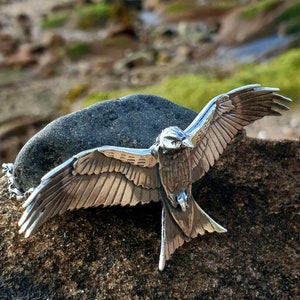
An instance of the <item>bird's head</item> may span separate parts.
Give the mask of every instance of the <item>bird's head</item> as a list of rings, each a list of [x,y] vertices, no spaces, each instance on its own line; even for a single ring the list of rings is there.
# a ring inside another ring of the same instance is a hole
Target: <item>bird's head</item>
[[[172,126],[167,128],[163,130],[159,136],[157,138],[151,150],[155,153],[155,152],[162,151],[164,154],[169,153],[173,153],[179,150],[186,148],[193,148],[194,146],[188,137],[185,133],[185,132],[176,126]]]

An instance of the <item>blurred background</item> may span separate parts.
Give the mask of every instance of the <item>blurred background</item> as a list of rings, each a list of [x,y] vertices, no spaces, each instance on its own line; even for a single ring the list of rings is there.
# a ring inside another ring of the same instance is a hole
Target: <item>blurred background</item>
[[[19,150],[30,137],[53,119],[97,102],[133,93],[148,93],[159,95],[198,112],[215,95],[246,84],[256,83],[280,88],[282,94],[293,99],[292,109],[279,118],[267,118],[250,126],[247,131],[249,135],[262,138],[286,138],[299,139],[300,133],[300,48],[300,1],[260,0],[226,0],[222,1],[204,0],[118,0],[112,1],[88,0],[48,1],[32,0],[14,1],[0,0],[0,163],[14,161]]]

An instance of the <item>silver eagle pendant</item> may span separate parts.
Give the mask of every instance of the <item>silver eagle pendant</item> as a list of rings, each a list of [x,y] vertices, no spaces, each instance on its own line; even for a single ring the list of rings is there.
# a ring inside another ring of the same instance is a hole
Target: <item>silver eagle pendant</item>
[[[218,95],[210,101],[185,130],[174,126],[164,129],[150,148],[146,149],[138,149],[107,146],[86,150],[75,155],[49,172],[41,179],[41,183],[35,188],[23,205],[25,210],[19,222],[20,230],[27,237],[35,233],[40,226],[51,218],[66,211],[84,208],[101,206],[146,204],[152,201],[162,201],[162,215],[161,246],[159,264],[159,270],[163,270],[167,261],[175,250],[191,239],[208,232],[226,232],[226,230],[203,211],[193,197],[191,190],[193,182],[197,181],[205,175],[218,159],[226,147],[245,126],[265,116],[280,115],[279,110],[289,109],[283,103],[292,101],[276,93],[279,89],[261,87],[257,83],[232,90],[225,94]]]

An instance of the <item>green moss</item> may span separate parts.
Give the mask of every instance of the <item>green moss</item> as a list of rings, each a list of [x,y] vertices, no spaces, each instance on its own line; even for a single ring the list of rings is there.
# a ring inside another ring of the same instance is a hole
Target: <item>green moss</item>
[[[283,23],[285,26],[285,32],[286,34],[290,34],[299,33],[300,31],[300,21],[299,17],[300,11],[300,3],[296,3],[296,4],[292,6],[287,9],[278,17],[278,21],[279,23]]]
[[[56,28],[61,26],[67,21],[69,16],[70,16],[70,12],[68,11],[62,11],[51,15],[43,20],[42,23],[42,27],[45,29],[49,29]]]
[[[300,10],[300,3],[294,3],[296,4],[292,6],[287,9],[280,15],[278,19],[280,22],[283,21],[288,21],[295,18],[299,18]]]
[[[213,1],[211,5],[214,7],[219,8],[234,8],[239,5],[240,5],[240,1],[236,0],[223,0],[219,1]]]
[[[66,49],[66,53],[69,58],[73,60],[79,59],[80,57],[84,55],[90,51],[90,49],[89,45],[83,42],[72,42]]]
[[[251,19],[257,15],[257,14],[265,12],[272,9],[273,8],[281,1],[279,0],[265,0],[257,3],[253,6],[251,6],[243,11],[241,14],[241,17],[245,19]]]
[[[70,101],[71,102],[77,99],[82,96],[82,95],[88,91],[89,87],[89,85],[87,84],[80,84],[70,89],[66,95],[66,99]]]
[[[246,65],[240,68],[232,77],[221,80],[212,78],[208,79],[206,77],[197,75],[187,75],[176,77],[171,77],[164,80],[159,84],[145,88],[97,92],[90,94],[85,101],[85,105],[87,106],[100,101],[116,98],[130,94],[139,93],[153,94],[164,97],[180,105],[191,108],[196,111],[200,111],[203,106],[211,99],[218,94],[225,93],[234,88],[248,84],[258,83],[264,86],[279,87],[282,94],[293,99],[296,102],[300,100],[300,78],[299,74],[300,64],[300,49],[289,51],[276,59],[268,63],[257,65]]]
[[[187,0],[185,1],[173,1],[166,5],[165,9],[165,13],[168,15],[173,15],[185,13],[189,12],[191,13],[196,11],[200,11],[203,9],[207,10],[207,9],[211,10],[216,9],[226,9],[235,7],[239,5],[239,1],[231,0],[213,1],[209,1],[212,3],[204,4],[198,3],[198,1],[192,0]]]
[[[275,87],[279,87],[281,89],[281,93],[291,98],[296,102],[300,100],[300,78],[299,74],[300,62],[300,49],[296,49],[288,52],[280,56],[273,61],[267,64],[263,64],[255,66],[250,66],[248,69],[246,66],[241,69],[235,76],[235,77],[239,78],[241,82],[249,82],[250,80],[253,82],[257,82],[263,85],[267,85]]]
[[[99,3],[95,4],[91,4],[80,6],[76,9],[76,11],[79,15],[83,16],[86,15],[90,16],[91,15],[99,17],[102,17],[108,14],[109,10],[109,5],[102,3]]]
[[[285,30],[284,29],[285,34],[292,34],[299,33],[300,31],[300,20],[298,19],[294,19],[286,23]]]
[[[81,29],[85,29],[95,27],[99,27],[104,26],[107,21],[109,17],[110,10],[110,6],[106,4],[102,3],[98,3],[98,4],[85,5],[81,7],[79,7],[76,11],[77,16],[78,14],[79,20],[77,26]]]
[[[91,4],[79,6],[75,8],[61,11],[52,13],[48,17],[43,20],[42,27],[46,29],[56,28],[61,26],[68,22],[72,18],[77,21],[75,27],[81,29],[86,29],[96,27],[101,27],[105,25],[110,15],[111,6],[107,4],[101,3]]]
[[[188,3],[184,3],[181,1],[179,2],[170,3],[167,7],[166,10],[167,15],[168,14],[174,14],[181,13],[187,11],[189,11],[191,9],[191,5]]]

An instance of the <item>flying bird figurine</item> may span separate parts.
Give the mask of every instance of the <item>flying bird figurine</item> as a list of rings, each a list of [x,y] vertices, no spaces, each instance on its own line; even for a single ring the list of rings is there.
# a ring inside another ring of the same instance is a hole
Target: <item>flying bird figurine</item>
[[[226,232],[225,228],[220,225],[201,209],[192,194],[192,183],[202,178],[218,159],[226,147],[242,129],[246,125],[265,116],[281,115],[278,111],[289,109],[283,103],[292,101],[276,93],[279,89],[260,87],[257,83],[232,90],[225,94],[218,95],[210,101],[185,130],[179,128],[175,126],[165,128],[156,139],[153,145],[147,149],[140,149],[105,146],[91,149],[78,153],[46,174],[23,205],[25,210],[19,222],[20,230],[27,237],[35,233],[40,226],[55,215],[71,210],[90,207],[119,205],[123,206],[149,203],[151,201],[162,201],[161,244],[159,263],[159,270],[163,270],[167,261],[175,250],[191,239],[206,232]]]

